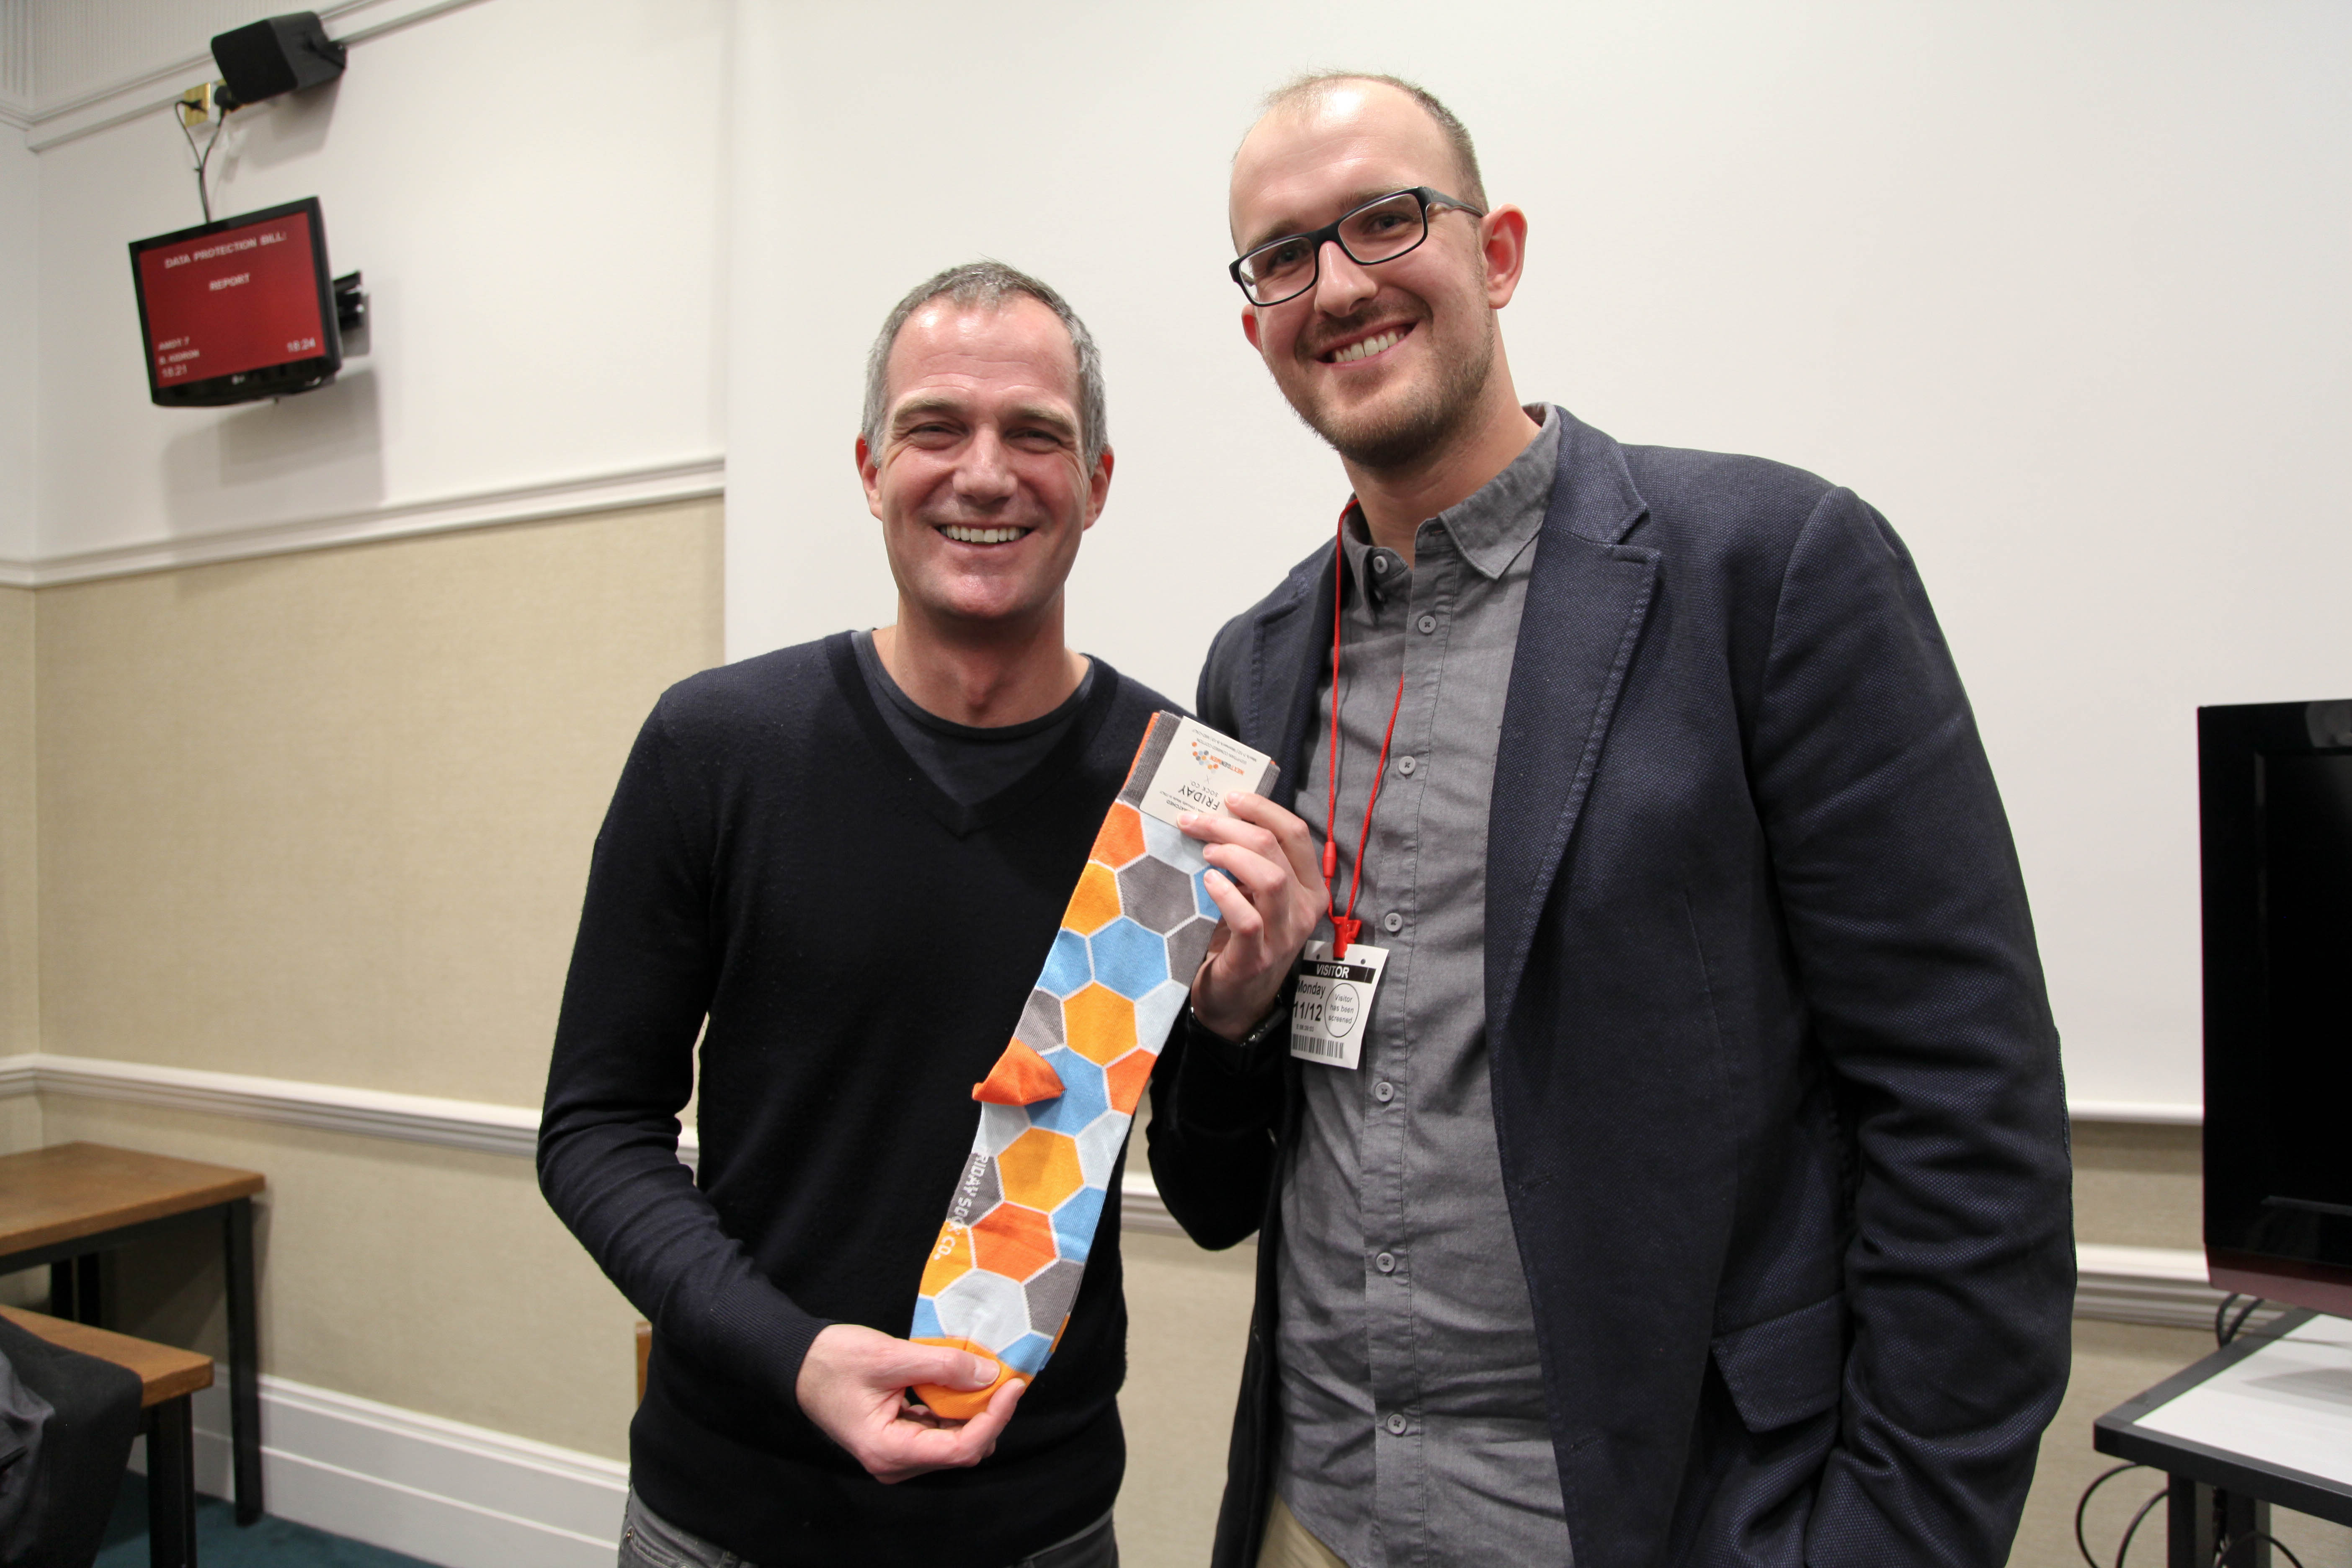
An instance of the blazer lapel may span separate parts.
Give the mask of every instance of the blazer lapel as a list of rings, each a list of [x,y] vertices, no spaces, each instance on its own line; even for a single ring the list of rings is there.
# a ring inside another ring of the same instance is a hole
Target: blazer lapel
[[[1254,732],[1253,744],[1263,745],[1283,769],[1292,791],[1304,777],[1311,756],[1311,731],[1318,681],[1325,668],[1334,596],[1332,566],[1336,544],[1327,546],[1293,573],[1300,589],[1284,606],[1268,614],[1255,626],[1251,686],[1245,719]]]
[[[1490,1041],[1503,1038],[1539,918],[1576,824],[1654,592],[1658,552],[1620,542],[1645,510],[1614,441],[1563,411],[1559,474],[1538,539],[1507,689],[1490,805],[1486,894],[1486,976]]]

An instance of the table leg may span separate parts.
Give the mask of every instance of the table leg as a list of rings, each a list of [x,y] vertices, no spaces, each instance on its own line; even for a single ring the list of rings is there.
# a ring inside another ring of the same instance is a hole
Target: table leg
[[[258,1394],[257,1309],[253,1247],[251,1199],[236,1198],[226,1206],[225,1229],[234,1489],[237,1523],[253,1523],[264,1511]]]
[[[2211,1489],[2175,1473],[2168,1477],[2167,1536],[2167,1568],[2211,1568],[2214,1554]]]
[[[56,1261],[50,1265],[50,1315],[93,1326],[103,1327],[100,1280],[101,1255],[95,1252]]]
[[[195,1568],[196,1557],[192,1412],[190,1397],[183,1395],[152,1407],[146,1415],[148,1500],[151,1568]]]
[[[2268,1534],[2270,1528],[2270,1505],[2265,1501],[2236,1492],[2220,1491],[2215,1494],[2215,1505],[2223,1549],[2227,1551],[2226,1568],[2271,1568],[2273,1558]]]

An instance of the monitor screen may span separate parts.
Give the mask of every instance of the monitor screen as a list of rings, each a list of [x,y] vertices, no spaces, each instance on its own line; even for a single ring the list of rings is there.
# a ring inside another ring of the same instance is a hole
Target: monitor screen
[[[236,403],[310,389],[332,379],[341,362],[320,204],[313,198],[131,244],[152,400],[164,406]]]
[[[2205,830],[2207,1244],[2216,1283],[2325,1310],[2352,1310],[2352,1137],[2345,1133],[2345,1107],[2352,1102],[2352,734],[2338,733],[2352,718],[2352,704],[2314,703],[2204,710],[2200,715]]]

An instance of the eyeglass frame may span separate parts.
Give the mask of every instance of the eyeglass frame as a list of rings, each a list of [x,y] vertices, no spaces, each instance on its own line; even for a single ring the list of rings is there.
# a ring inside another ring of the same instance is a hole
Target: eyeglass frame
[[[1303,231],[1269,239],[1235,258],[1229,265],[1229,273],[1250,304],[1261,310],[1287,302],[1313,289],[1320,280],[1320,253],[1326,244],[1337,244],[1352,263],[1365,267],[1382,265],[1409,254],[1428,241],[1433,208],[1463,211],[1481,219],[1487,215],[1486,211],[1430,187],[1406,187],[1368,199],[1349,209],[1331,223],[1313,231]],[[1413,195],[1419,206],[1423,224],[1422,238],[1391,255],[1370,261],[1356,256],[1340,235],[1342,225],[1358,214],[1402,195]],[[1244,279],[1241,268],[1248,258],[1276,246],[1301,240],[1312,243],[1313,268],[1307,282],[1293,292],[1270,300],[1259,300],[1252,297],[1250,285]]]

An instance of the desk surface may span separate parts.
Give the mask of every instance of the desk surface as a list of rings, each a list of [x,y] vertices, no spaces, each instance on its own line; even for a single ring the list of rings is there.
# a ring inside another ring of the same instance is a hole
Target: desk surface
[[[0,1157],[0,1257],[226,1203],[263,1190],[266,1178],[256,1173],[86,1142],[70,1142]]]
[[[214,1381],[213,1359],[196,1352],[144,1341],[26,1310],[0,1307],[0,1316],[54,1345],[120,1365],[142,1377],[142,1409],[211,1385]]]
[[[2246,1332],[2231,1344],[2097,1419],[2094,1444],[2099,1450],[2342,1523],[2352,1523],[2352,1320],[2304,1312],[2281,1319],[2266,1331]]]

